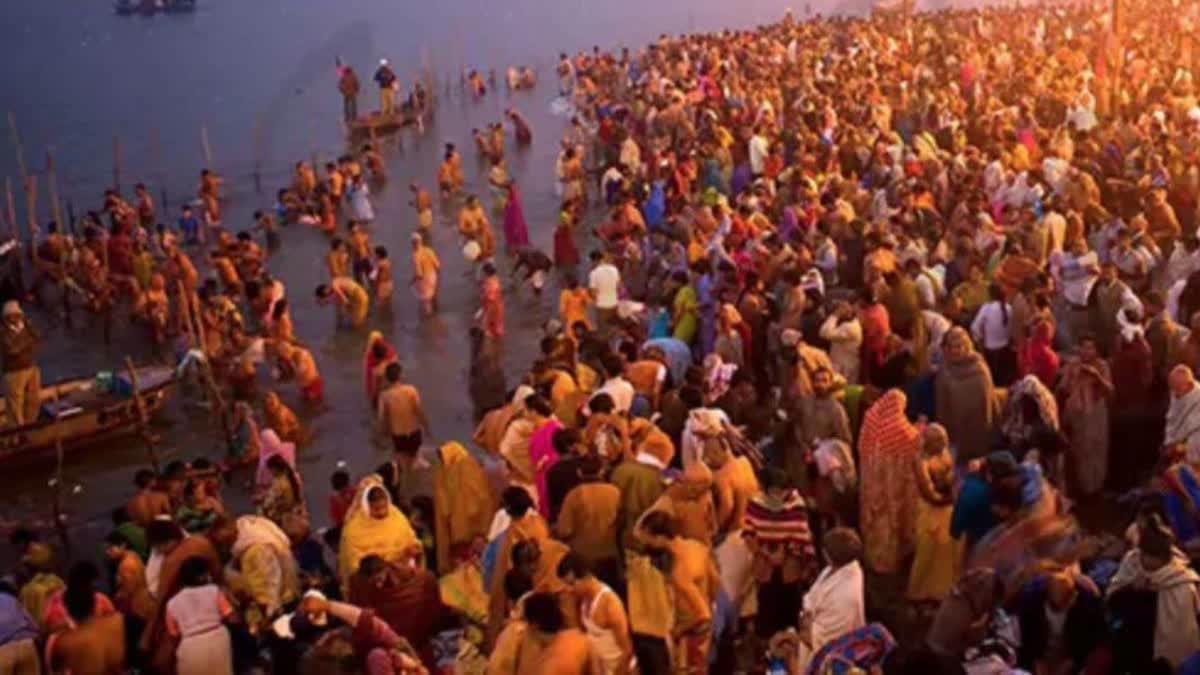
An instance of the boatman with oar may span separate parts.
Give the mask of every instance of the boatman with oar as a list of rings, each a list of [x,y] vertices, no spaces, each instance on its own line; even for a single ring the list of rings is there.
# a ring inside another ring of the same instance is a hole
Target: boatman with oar
[[[3,359],[3,370],[7,410],[7,426],[19,426],[35,421],[40,403],[41,375],[35,361],[35,355],[40,342],[39,337],[25,317],[18,301],[10,300],[2,308],[3,330],[0,334],[0,353]]]

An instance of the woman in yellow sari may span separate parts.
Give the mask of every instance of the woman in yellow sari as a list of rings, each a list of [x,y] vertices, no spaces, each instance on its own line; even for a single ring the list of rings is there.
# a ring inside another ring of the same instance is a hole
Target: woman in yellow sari
[[[950,525],[954,501],[954,461],[948,450],[948,438],[946,430],[940,424],[932,424],[925,429],[923,437],[923,451],[915,460],[913,465],[918,489],[915,556],[908,581],[907,598],[912,601],[940,601],[958,581],[963,560],[963,552],[959,542],[950,535]]]
[[[415,550],[420,550],[421,546],[408,520],[398,508],[391,503],[391,498],[378,475],[372,474],[360,482],[343,526],[339,551],[338,572],[344,591],[348,591],[349,579],[357,570],[362,559],[370,555],[378,555],[387,562],[398,562]]]
[[[456,549],[473,546],[478,542],[481,550],[497,505],[483,469],[461,444],[449,441],[439,449],[439,461],[434,470],[433,485],[436,551],[438,572],[445,575],[453,569]]]

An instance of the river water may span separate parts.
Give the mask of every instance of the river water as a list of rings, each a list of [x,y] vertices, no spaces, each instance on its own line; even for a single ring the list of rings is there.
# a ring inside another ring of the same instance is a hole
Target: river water
[[[227,179],[226,225],[237,231],[250,223],[251,211],[270,206],[274,190],[287,182],[293,162],[316,155],[324,162],[345,149],[333,69],[337,57],[354,66],[365,83],[360,109],[378,105],[369,77],[379,57],[389,57],[406,85],[425,65],[439,73],[437,117],[421,137],[408,133],[384,148],[391,182],[374,197],[377,218],[371,237],[391,250],[398,281],[409,277],[408,238],[414,226],[406,185],[413,179],[432,189],[443,142],[454,140],[465,153],[468,188],[486,197],[482,166],[476,166],[469,130],[499,120],[504,107],[516,107],[529,119],[535,136],[532,147],[509,153],[510,172],[521,182],[533,243],[549,251],[556,211],[552,180],[554,157],[565,120],[549,111],[555,92],[553,69],[559,51],[643,45],[662,33],[749,27],[781,18],[789,0],[683,0],[580,2],[449,0],[421,3],[392,0],[201,0],[194,14],[120,18],[105,0],[79,2],[5,2],[0,10],[0,92],[15,120],[29,171],[43,171],[47,150],[53,151],[62,199],[77,211],[98,206],[102,191],[114,183],[114,163],[126,195],[141,180],[174,211],[191,194],[204,159],[200,129],[207,129],[213,167]],[[477,303],[452,227],[458,204],[437,205],[433,243],[444,264],[438,316],[421,320],[408,289],[399,287],[391,315],[373,315],[363,332],[335,329],[332,310],[315,306],[311,289],[324,278],[325,237],[298,227],[285,230],[283,247],[268,265],[287,285],[298,337],[313,350],[325,379],[329,410],[305,419],[315,436],[298,454],[316,524],[323,524],[329,476],[341,459],[359,474],[389,457],[388,447],[373,436],[362,389],[361,355],[367,329],[380,329],[397,348],[405,365],[405,378],[421,390],[437,441],[469,439],[472,423],[466,388],[467,334]],[[107,531],[107,512],[130,494],[132,472],[146,461],[140,441],[127,439],[78,450],[66,458],[65,482],[80,489],[66,500],[76,538],[93,542]],[[154,358],[143,333],[119,320],[111,348],[100,343],[97,327],[77,313],[72,326],[44,312],[31,316],[46,337],[40,356],[45,381],[113,368],[128,354],[140,361]],[[540,298],[508,289],[505,364],[511,381],[528,366],[536,350],[536,328],[555,311],[556,287]],[[208,414],[190,408],[179,394],[155,423],[164,457],[221,456]],[[0,511],[6,519],[48,518],[50,462],[34,461],[0,475]],[[533,92],[494,92],[479,102],[464,100],[456,80],[464,67],[503,70],[507,64],[533,64],[543,81]],[[11,137],[0,138],[0,176],[18,176]],[[813,10],[854,12],[865,2],[813,3]],[[245,491],[238,485],[227,490],[227,501],[246,509]],[[298,409],[294,385],[279,388],[286,402]],[[43,187],[38,207],[42,220],[50,214]],[[18,218],[24,219],[23,199],[17,194]]]

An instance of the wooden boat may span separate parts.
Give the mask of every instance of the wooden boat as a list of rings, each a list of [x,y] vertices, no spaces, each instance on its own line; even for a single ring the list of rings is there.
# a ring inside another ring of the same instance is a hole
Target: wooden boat
[[[9,427],[6,402],[0,400],[0,463],[31,456],[53,449],[60,438],[65,448],[73,448],[138,431],[138,417],[128,371],[118,371],[108,378],[92,377],[67,380],[44,386],[41,392],[41,413],[37,421],[17,427]],[[149,415],[161,409],[173,392],[175,383],[174,369],[168,366],[144,366],[136,369],[141,398]]]
[[[348,128],[350,135],[356,137],[366,137],[374,135],[384,135],[394,133],[408,126],[416,124],[416,116],[410,106],[406,104],[398,107],[395,113],[388,115],[384,115],[377,111],[366,114],[350,122]]]

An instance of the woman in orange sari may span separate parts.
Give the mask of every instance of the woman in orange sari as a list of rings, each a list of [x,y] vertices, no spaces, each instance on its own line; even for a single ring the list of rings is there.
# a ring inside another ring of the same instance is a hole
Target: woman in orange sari
[[[273,429],[281,440],[289,443],[302,444],[306,437],[302,426],[294,412],[283,403],[276,392],[270,390],[264,395],[263,404],[263,410],[264,424],[267,429]]]
[[[885,394],[866,412],[859,440],[860,482],[860,516],[864,545],[864,562],[877,573],[895,573],[899,568],[901,561],[915,550],[917,504],[918,493],[915,474],[912,469],[920,452],[921,431],[905,418],[906,396],[899,389],[892,389]]]
[[[488,338],[501,338],[504,334],[504,306],[501,285],[494,266],[490,263],[486,263],[483,268],[484,278],[481,283],[480,290],[480,322]]]

